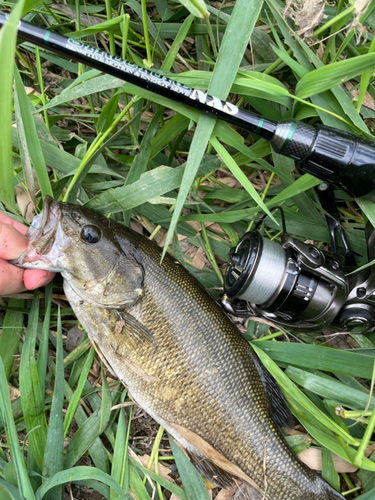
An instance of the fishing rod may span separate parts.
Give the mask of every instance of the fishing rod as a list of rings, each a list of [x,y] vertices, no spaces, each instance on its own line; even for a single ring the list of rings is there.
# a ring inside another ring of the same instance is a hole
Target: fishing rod
[[[189,87],[153,71],[138,66],[128,61],[109,54],[90,45],[41,28],[21,20],[17,28],[19,37],[38,46],[43,47],[108,74],[175,101],[197,109],[202,112],[210,114],[270,141],[274,151],[295,160],[298,167],[302,170],[339,187],[354,197],[361,197],[369,194],[375,190],[375,143],[352,134],[322,125],[316,127],[294,120],[277,122],[240,108],[229,102],[225,102],[200,90]],[[7,21],[8,15],[0,12],[0,27]]]

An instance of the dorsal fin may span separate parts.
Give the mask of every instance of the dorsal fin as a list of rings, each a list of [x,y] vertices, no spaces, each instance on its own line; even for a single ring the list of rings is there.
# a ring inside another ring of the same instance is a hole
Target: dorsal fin
[[[283,432],[287,433],[293,428],[293,417],[289,408],[286,400],[278,384],[274,378],[259,360],[259,359],[249,345],[249,352],[254,362],[263,385],[267,396],[269,407],[269,413],[275,423]]]

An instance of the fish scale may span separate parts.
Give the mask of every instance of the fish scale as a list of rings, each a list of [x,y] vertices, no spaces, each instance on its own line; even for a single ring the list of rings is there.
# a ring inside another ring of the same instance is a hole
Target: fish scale
[[[184,267],[168,255],[161,261],[161,249],[154,243],[127,228],[82,208],[49,201],[49,208],[64,234],[69,234],[68,239],[54,245],[59,250],[41,258],[43,267],[48,268],[48,257],[63,274],[65,293],[77,317],[112,369],[128,388],[134,400],[158,422],[199,461],[205,457],[213,462],[212,481],[218,480],[223,469],[254,481],[266,500],[336,500],[344,498],[329,486],[322,478],[299,461],[288,446],[271,414],[287,415],[286,404],[274,381],[262,366],[248,343],[210,295]],[[94,225],[102,235],[102,241],[88,249],[83,245],[79,235],[82,227],[87,224]],[[135,266],[127,289],[127,259]],[[120,305],[118,287],[126,287],[124,303]],[[110,302],[112,292],[117,302],[111,307],[103,307],[100,301]],[[35,236],[35,245],[48,236],[39,231]],[[90,286],[83,286],[87,272],[90,276]],[[20,264],[33,265],[27,258],[20,258]],[[98,279],[92,279],[96,272],[92,265],[97,266]],[[73,210],[81,216],[70,217]],[[223,467],[218,457],[226,460]],[[136,287],[137,292],[132,293],[132,287]],[[76,275],[70,273],[74,268]]]

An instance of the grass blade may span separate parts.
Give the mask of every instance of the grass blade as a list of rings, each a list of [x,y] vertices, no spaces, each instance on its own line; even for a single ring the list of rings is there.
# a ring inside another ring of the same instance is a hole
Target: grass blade
[[[102,442],[99,438],[96,438],[94,442],[91,446],[89,450],[90,455],[96,467],[104,472],[109,472],[108,458],[106,450]],[[79,405],[76,410],[74,417],[77,423],[80,427],[83,426],[88,419],[82,407]],[[72,391],[67,382],[64,380],[64,394],[67,400],[71,402],[74,396]]]
[[[152,150],[152,144],[158,125],[163,113],[163,108],[160,108],[156,113],[153,118],[143,138],[142,142],[140,146],[140,150],[135,158],[125,182],[125,186],[128,186],[139,180],[141,176],[147,169],[148,163],[150,159],[150,155]],[[127,211],[125,215],[125,223],[129,224],[131,213],[130,211]]]
[[[189,15],[184,21],[165,58],[161,67],[161,71],[166,71],[166,72],[170,71],[177,56],[179,48],[181,44],[184,40],[194,19],[194,14]]]
[[[175,494],[179,499],[184,500],[188,500],[185,491],[179,487],[175,484],[162,477],[158,475],[154,472],[148,469],[132,458],[130,458],[130,461],[134,466],[152,479],[156,481],[165,488],[169,491]]]
[[[3,500],[24,500],[21,496],[18,489],[16,487],[0,478],[0,498]]]
[[[97,410],[89,417],[73,436],[68,447],[64,460],[64,469],[69,469],[75,465],[82,456],[91,446],[100,434],[101,416],[101,411]]]
[[[221,158],[226,165],[232,173],[240,182],[249,194],[262,210],[266,213],[273,219],[272,215],[249,180],[236,163],[231,156],[227,151],[219,142],[216,137],[212,136],[210,141]]]
[[[210,14],[209,13],[207,9],[207,7],[204,1],[205,0],[178,0],[181,4],[185,6],[189,11],[193,15],[200,18],[208,18]]]
[[[373,500],[373,499],[375,495],[375,488],[374,488],[369,491],[357,497],[356,500]]]
[[[131,464],[129,470],[130,480],[130,484],[131,488],[134,493],[137,500],[152,500],[152,498],[149,494],[145,485],[141,478],[138,470]]]
[[[175,168],[163,167],[159,167],[143,174],[140,180],[135,182],[129,186],[112,189],[103,193],[87,202],[85,206],[102,212],[107,214],[121,211],[141,205],[149,200],[157,197],[175,189],[180,185],[186,165]],[[198,175],[206,175],[213,172],[219,167],[221,163],[219,159],[211,155],[206,155],[202,160],[201,164],[198,170]]]
[[[111,475],[121,486],[127,494],[129,490],[129,471],[128,450],[128,446],[132,413],[132,406],[130,411],[128,428],[126,431],[126,424],[124,410],[120,408],[120,413],[117,430],[114,450],[112,470],[111,471]],[[110,491],[110,500],[112,500],[118,497],[117,492],[112,489]]]
[[[0,410],[5,427],[8,442],[10,446],[10,452],[16,471],[19,489],[23,497],[28,500],[35,500],[35,496],[33,491],[31,485],[24,461],[23,453],[20,448],[17,432],[13,418],[12,410],[9,393],[8,385],[3,363],[0,357]]]
[[[48,428],[44,459],[43,475],[45,479],[49,479],[55,474],[63,469],[64,433],[63,411],[64,395],[64,366],[63,362],[64,358],[63,354],[62,333],[60,308],[59,310],[57,332],[56,362],[55,381],[54,390]],[[45,496],[46,500],[60,500],[63,496],[63,488],[59,485],[49,491]]]
[[[25,130],[24,125],[21,114],[20,103],[18,97],[17,91],[15,86],[14,96],[15,116],[17,129],[17,133],[19,138],[19,152],[27,190],[27,193],[34,207],[36,207],[36,189],[34,179],[34,175],[32,163],[30,155],[27,146],[27,142]]]
[[[43,469],[43,460],[47,434],[47,424],[44,409],[44,395],[42,395],[36,362],[34,357],[38,325],[39,303],[39,292],[35,291],[33,301],[30,312],[28,326],[22,352],[20,368],[20,385],[22,408],[29,440],[29,444],[38,465],[41,470]]]
[[[82,370],[76,390],[67,410],[64,421],[64,436],[66,436],[68,430],[78,406],[82,393],[82,392],[96,353],[94,348],[92,347],[87,355],[85,363]]]
[[[14,361],[14,356],[17,352],[23,328],[24,316],[23,312],[11,310],[14,308],[23,308],[25,304],[24,300],[10,299],[9,304],[9,308],[6,313],[0,338],[0,356],[3,362],[7,380],[10,378]]]
[[[170,436],[169,440],[176,463],[186,494],[188,500],[209,500],[209,496],[206,487],[202,478],[196,469],[188,459],[186,456],[174,442]]]
[[[369,398],[369,396],[360,391],[347,386],[340,382],[321,377],[312,373],[304,371],[289,365],[285,373],[297,384],[323,397],[339,401],[346,406],[353,409],[361,410],[366,408]],[[373,409],[375,406],[375,399],[372,398],[368,407],[369,409]]]
[[[110,389],[108,383],[106,375],[102,366],[102,400],[100,416],[100,422],[99,435],[105,430],[110,419],[112,402]]]
[[[335,86],[347,81],[368,70],[373,69],[375,62],[375,53],[370,53],[354,58],[352,58],[337,62],[327,66],[322,67],[310,72],[301,78],[296,87],[296,96],[300,98],[306,98],[330,89]]]
[[[288,364],[314,369],[344,374],[366,379],[371,381],[374,363],[374,357],[353,352],[333,349],[328,347],[304,344],[263,341],[256,341],[256,346],[267,352],[271,359]]]
[[[14,187],[13,156],[11,142],[12,118],[12,100],[14,59],[16,44],[17,30],[17,26],[21,16],[24,4],[24,0],[20,0],[13,10],[8,20],[0,32],[0,58],[2,65],[2,69],[0,79],[0,168],[1,177],[0,190],[0,201],[4,203],[7,208],[13,212],[18,212],[15,204]]]
[[[36,129],[33,117],[30,110],[29,101],[17,67],[15,67],[14,75],[15,87],[17,93],[17,97],[19,101],[19,106],[26,140],[26,144],[41,190],[43,196],[48,195],[53,197],[53,193],[47,171],[41,147],[39,143]]]
[[[331,452],[328,450],[322,450],[322,475],[325,480],[334,488],[338,491],[340,491],[340,479],[338,474],[335,469]]]
[[[39,351],[37,363],[38,372],[42,395],[45,391],[45,383],[48,353],[49,336],[51,315],[52,297],[53,287],[53,283],[49,283],[45,288],[45,313],[39,348]]]
[[[106,473],[93,467],[79,466],[65,470],[55,474],[52,478],[49,479],[36,491],[35,496],[36,500],[42,500],[46,492],[58,485],[68,483],[74,481],[79,481],[83,479],[93,479],[101,482],[113,488],[121,495],[122,493],[121,488],[115,480]]]

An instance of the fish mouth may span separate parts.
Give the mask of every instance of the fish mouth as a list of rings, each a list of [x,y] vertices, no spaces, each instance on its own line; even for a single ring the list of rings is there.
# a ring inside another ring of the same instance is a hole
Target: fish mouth
[[[57,239],[57,233],[61,233],[60,226],[61,211],[58,203],[53,200],[50,196],[45,196],[43,202],[43,207],[41,213],[35,216],[26,234],[29,239],[29,244],[27,249],[17,258],[9,262],[14,265],[25,268],[29,268],[51,270],[55,270],[55,263],[58,255],[52,250],[56,247],[55,243]]]

